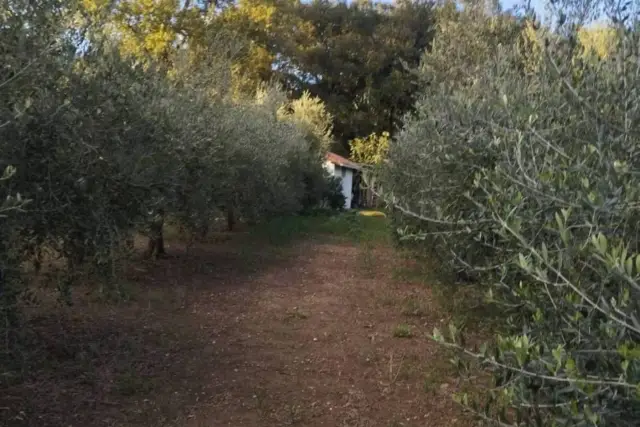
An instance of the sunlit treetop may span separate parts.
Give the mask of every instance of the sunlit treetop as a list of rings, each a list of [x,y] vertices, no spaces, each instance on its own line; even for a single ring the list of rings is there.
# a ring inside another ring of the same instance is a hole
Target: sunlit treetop
[[[144,62],[149,60],[166,59],[172,50],[178,45],[188,39],[196,40],[202,38],[207,10],[200,5],[193,5],[189,2],[184,2],[180,0],[123,0],[119,1],[99,0],[82,0],[82,4],[86,14],[97,22],[104,23],[101,28],[105,36],[118,42],[122,54],[126,56],[132,56]]]
[[[614,52],[618,42],[618,34],[615,28],[604,26],[598,26],[596,27],[585,27],[580,29],[578,33],[578,39],[583,48],[584,55],[595,55],[604,60]]]

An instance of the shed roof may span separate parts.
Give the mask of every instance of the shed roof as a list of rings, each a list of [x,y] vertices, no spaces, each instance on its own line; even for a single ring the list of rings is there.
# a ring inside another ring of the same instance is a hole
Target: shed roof
[[[356,170],[361,170],[361,166],[356,163],[349,160],[339,155],[332,152],[328,152],[326,156],[327,160],[342,167],[348,168]]]

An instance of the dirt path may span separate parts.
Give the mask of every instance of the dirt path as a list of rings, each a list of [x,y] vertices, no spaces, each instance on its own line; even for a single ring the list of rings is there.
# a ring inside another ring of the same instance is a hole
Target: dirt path
[[[384,247],[365,254],[356,244],[311,239],[285,251],[276,262],[267,262],[258,251],[228,250],[216,245],[200,247],[187,256],[177,248],[170,248],[176,255],[150,271],[142,271],[131,302],[115,309],[86,301],[82,315],[77,310],[64,312],[73,327],[57,325],[53,335],[64,333],[67,338],[63,344],[46,338],[51,332],[51,317],[33,317],[38,339],[62,350],[54,371],[44,371],[8,388],[0,403],[6,420],[22,411],[21,419],[11,418],[8,426],[244,426],[426,426],[441,427],[466,425],[449,397],[455,382],[447,377],[445,357],[425,335],[443,320],[424,286],[410,284],[396,278],[395,262]]]
[[[212,340],[216,340],[207,394],[214,397],[208,410],[195,415],[195,425],[264,426],[302,425],[307,426],[446,426],[456,423],[454,412],[444,383],[428,384],[430,369],[442,366],[442,361],[433,361],[436,348],[421,335],[431,330],[438,320],[437,313],[425,312],[409,319],[398,310],[404,302],[413,299],[428,307],[425,289],[399,284],[392,279],[393,267],[382,262],[366,275],[358,274],[358,248],[354,245],[306,242],[292,252],[299,254],[289,265],[272,268],[255,278],[255,286],[244,291],[222,291],[211,296],[216,311],[207,315],[211,325],[219,325],[212,333]],[[393,337],[394,329],[400,324],[411,325],[413,337]],[[225,304],[215,303],[224,298]],[[434,388],[436,393],[424,389]]]

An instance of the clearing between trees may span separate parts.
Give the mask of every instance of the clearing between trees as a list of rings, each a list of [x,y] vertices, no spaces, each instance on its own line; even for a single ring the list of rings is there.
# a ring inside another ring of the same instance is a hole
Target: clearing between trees
[[[179,236],[168,237],[168,258],[134,265],[116,303],[103,301],[90,287],[73,289],[73,308],[56,302],[55,290],[39,290],[39,304],[26,312],[29,345],[21,355],[22,371],[3,378],[0,393],[0,424],[10,426],[347,426],[465,426],[471,424],[452,400],[450,393],[461,386],[442,347],[428,338],[434,326],[447,325],[452,313],[441,305],[434,288],[417,279],[408,261],[387,240],[386,219],[343,214],[339,216],[288,219],[245,233],[219,234],[186,250]]]

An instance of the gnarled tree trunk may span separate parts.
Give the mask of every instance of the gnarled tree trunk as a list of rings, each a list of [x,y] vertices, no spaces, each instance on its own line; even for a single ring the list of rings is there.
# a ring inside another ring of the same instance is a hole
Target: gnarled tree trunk
[[[233,231],[235,224],[236,220],[235,219],[235,211],[233,203],[229,203],[226,208],[227,224],[227,230],[229,231]]]
[[[146,257],[156,259],[166,254],[164,246],[163,229],[165,216],[164,214],[164,210],[160,209],[152,219],[149,229],[149,238],[148,247],[146,253]]]

